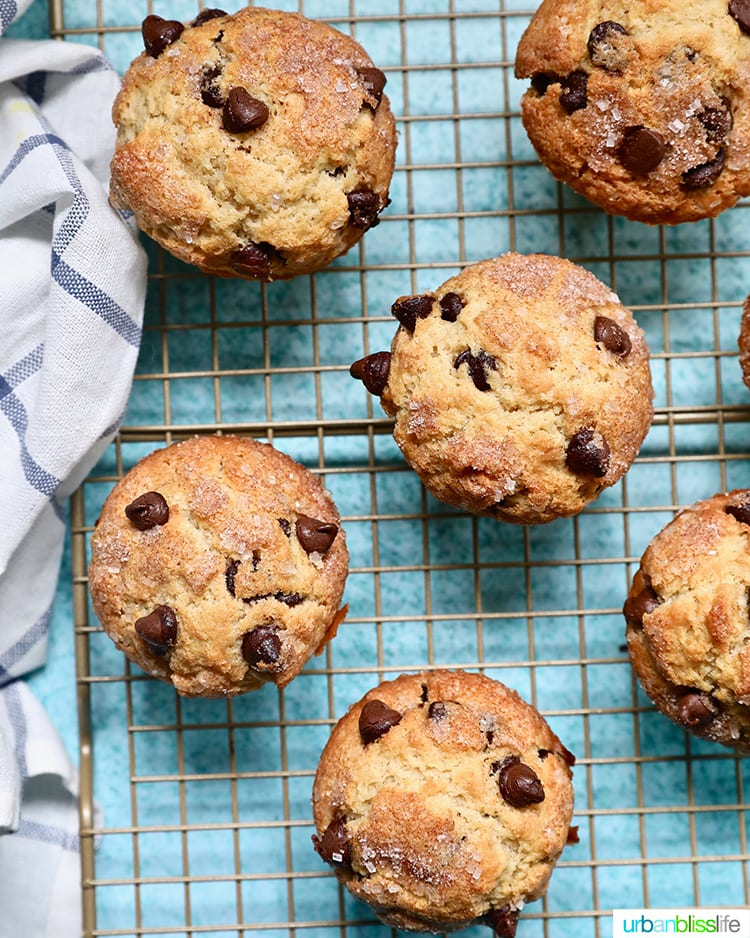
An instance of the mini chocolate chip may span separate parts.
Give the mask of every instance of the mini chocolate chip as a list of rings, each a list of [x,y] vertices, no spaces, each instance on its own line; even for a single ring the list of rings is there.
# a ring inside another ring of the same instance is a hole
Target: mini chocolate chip
[[[254,596],[242,598],[244,603],[249,604],[272,598],[290,607],[296,606],[304,602],[305,597],[297,593],[285,593],[281,591],[273,593],[258,594]]]
[[[690,727],[697,727],[704,726],[711,722],[718,712],[717,706],[709,696],[696,691],[691,691],[682,695],[677,702],[678,718],[681,724]]]
[[[315,552],[323,554],[330,548],[339,530],[338,525],[333,522],[327,522],[300,514],[295,524],[295,529],[298,540],[304,551],[309,554]]]
[[[728,7],[728,12],[736,21],[743,32],[750,35],[750,0],[730,0]]]
[[[666,152],[666,144],[662,135],[656,131],[642,126],[634,126],[626,129],[617,153],[619,159],[624,168],[634,175],[647,175],[655,169],[661,162]]]
[[[722,144],[732,129],[733,120],[728,100],[724,99],[725,108],[705,107],[695,115],[705,129],[707,142],[714,144]]]
[[[587,44],[588,51],[594,65],[609,71],[618,72],[622,70],[626,64],[624,56],[618,50],[616,46],[616,40],[618,36],[628,36],[627,30],[620,24],[614,21],[605,21],[596,25],[590,33]]]
[[[132,502],[125,507],[125,513],[133,526],[142,531],[148,530],[156,526],[161,526],[167,523],[169,519],[169,507],[163,496],[159,492],[150,491],[139,496]]]
[[[380,69],[373,67],[355,68],[357,74],[362,80],[368,95],[375,100],[374,111],[380,105],[382,98],[384,88],[387,82],[386,76]]]
[[[333,178],[346,174],[346,167],[339,165],[332,170],[328,170],[327,174]]]
[[[226,12],[220,9],[203,9],[191,23],[191,27],[197,27],[202,25],[206,22],[215,18],[226,16]]]
[[[261,625],[244,634],[242,642],[242,656],[251,667],[255,667],[261,664],[272,665],[278,661],[281,650],[281,641],[276,630],[269,626]]]
[[[538,750],[538,756],[543,761],[551,754],[555,754],[561,757],[570,767],[574,767],[576,762],[576,756],[569,750],[558,740],[553,750],[542,748]]]
[[[359,731],[363,744],[367,745],[379,739],[387,733],[403,719],[401,713],[389,707],[382,701],[374,699],[367,702],[360,713],[359,720]]]
[[[623,613],[626,619],[627,624],[632,628],[641,628],[644,615],[652,613],[659,606],[661,601],[658,596],[648,582],[641,591],[633,596],[629,597],[625,602],[623,608]]]
[[[476,388],[484,392],[492,390],[487,380],[487,375],[490,370],[497,370],[497,363],[495,357],[481,349],[475,356],[470,350],[466,350],[458,355],[454,362],[454,368],[458,369],[462,364],[466,363],[468,368],[469,373]]]
[[[177,619],[174,610],[166,605],[159,605],[147,616],[137,619],[134,624],[135,631],[148,646],[151,653],[159,657],[165,656],[168,650],[175,646],[177,633]]]
[[[381,396],[387,384],[390,372],[391,358],[391,353],[387,351],[381,351],[365,357],[354,362],[348,370],[351,376],[362,381],[367,390],[374,395]]]
[[[499,938],[515,938],[520,914],[518,910],[512,910],[509,904],[502,907],[503,908],[490,910],[483,918],[484,923],[494,930],[495,935]]]
[[[339,817],[332,820],[321,837],[313,835],[312,839],[315,850],[324,861],[335,866],[351,866],[351,855],[346,828],[345,818]]]
[[[156,15],[149,15],[142,22],[141,30],[146,52],[156,59],[165,49],[179,38],[184,29],[183,23],[175,20],[168,20]]]
[[[724,150],[719,149],[714,159],[685,171],[682,175],[682,186],[687,189],[697,189],[706,188],[714,184],[723,171],[725,163]]]
[[[441,701],[433,701],[428,708],[428,717],[437,722],[443,721],[448,716],[448,710],[445,703]]]
[[[270,280],[271,263],[269,254],[260,246],[251,242],[242,248],[237,250],[232,255],[230,263],[233,270],[242,275],[261,280]]]
[[[534,90],[541,96],[545,94],[550,85],[558,83],[562,84],[565,80],[563,76],[555,73],[537,73],[531,77],[531,83]]]
[[[574,845],[580,843],[579,829],[578,825],[570,827],[567,835],[566,842],[567,845]]]
[[[727,505],[725,509],[726,513],[732,516],[741,523],[750,525],[750,500],[739,505]]]
[[[423,704],[428,701],[428,685],[423,683],[421,686],[421,693],[420,698]]]
[[[592,475],[597,478],[601,478],[605,476],[609,468],[610,460],[610,450],[608,445],[601,434],[591,428],[585,427],[580,429],[573,435],[568,444],[566,454],[566,465],[573,473],[588,475]]]
[[[222,70],[221,66],[216,65],[214,66],[205,66],[202,71],[201,78],[201,98],[204,104],[213,108],[218,108],[224,106],[224,98],[219,87],[216,83],[216,79],[222,74]]]
[[[632,344],[628,333],[613,320],[603,316],[596,316],[594,323],[594,337],[596,342],[602,344],[607,350],[620,357],[625,357],[631,352]]]
[[[291,537],[291,523],[288,519],[282,518],[278,518],[278,522],[283,532],[287,537]]]
[[[441,319],[450,322],[456,322],[459,315],[465,304],[459,295],[453,292],[450,292],[441,297],[439,303],[441,310]]]
[[[381,203],[378,194],[370,190],[365,189],[348,192],[347,199],[351,224],[356,228],[367,230],[378,225],[380,220],[378,216],[381,209]]]
[[[494,740],[494,731],[492,730],[487,730],[485,733],[486,740],[489,745],[492,745]]]
[[[560,104],[568,114],[572,113],[587,106],[587,88],[588,76],[584,71],[576,70],[566,77],[564,80],[559,98]]]
[[[224,129],[232,133],[242,133],[261,127],[269,119],[269,110],[265,103],[251,95],[244,87],[236,86],[228,92],[227,99],[222,112],[222,120]]]
[[[225,570],[225,581],[227,590],[233,597],[236,595],[235,590],[235,579],[237,571],[240,565],[239,561],[235,559],[229,561]]]
[[[498,783],[501,795],[506,802],[515,808],[521,808],[544,801],[545,795],[542,783],[532,768],[521,762],[517,756],[509,756],[500,763],[498,770]]]
[[[399,298],[391,307],[391,313],[408,332],[413,334],[417,319],[427,318],[431,313],[435,297],[429,294],[424,294],[408,297]]]

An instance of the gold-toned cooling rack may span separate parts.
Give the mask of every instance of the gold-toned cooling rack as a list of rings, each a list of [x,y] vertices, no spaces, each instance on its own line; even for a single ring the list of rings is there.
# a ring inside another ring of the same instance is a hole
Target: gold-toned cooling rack
[[[85,935],[304,935],[377,938],[387,930],[341,889],[311,849],[310,790],[317,758],[335,720],[376,681],[414,668],[475,667],[515,687],[539,708],[579,759],[575,777],[580,844],[565,851],[545,900],[529,907],[521,918],[518,938],[596,938],[609,935],[612,908],[748,905],[747,764],[726,750],[688,738],[654,711],[633,680],[623,645],[622,601],[641,550],[678,507],[722,489],[750,486],[749,398],[740,378],[736,347],[741,301],[750,288],[750,216],[745,202],[712,221],[671,229],[651,228],[608,217],[558,185],[538,163],[518,118],[522,86],[513,78],[513,52],[534,6],[510,0],[386,0],[305,2],[271,4],[325,19],[356,37],[385,71],[400,137],[391,208],[357,248],[318,276],[270,286],[210,280],[150,246],[150,285],[143,344],[129,408],[116,441],[73,499],[74,596],[81,751],[81,832]],[[390,423],[347,372],[352,359],[389,345],[395,324],[387,312],[396,296],[432,289],[463,265],[508,250],[561,254],[591,269],[620,293],[648,334],[657,393],[655,424],[629,476],[579,517],[529,530],[470,517],[440,505],[425,494],[390,439]],[[143,454],[181,437],[218,430],[267,439],[321,473],[341,509],[352,553],[348,618],[335,641],[283,693],[271,688],[233,701],[185,701],[127,664],[101,631],[89,605],[86,584],[88,538],[111,485]],[[140,50],[139,23],[148,12],[188,20],[198,12],[194,0],[142,2],[51,0],[52,36],[99,45],[120,71]]]

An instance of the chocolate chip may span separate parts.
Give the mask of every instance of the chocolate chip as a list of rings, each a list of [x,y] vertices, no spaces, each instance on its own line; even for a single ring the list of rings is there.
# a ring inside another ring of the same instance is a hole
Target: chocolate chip
[[[387,78],[381,70],[374,67],[355,68],[357,74],[361,79],[365,87],[367,93],[375,102],[374,111],[380,105],[382,98],[384,88],[387,82]]]
[[[315,850],[324,861],[335,866],[351,866],[351,855],[346,828],[345,819],[340,817],[332,820],[321,837],[313,835],[312,839]]]
[[[339,165],[332,170],[327,170],[327,174],[333,178],[346,174],[346,166]]]
[[[706,188],[714,184],[723,171],[725,163],[724,150],[720,148],[714,159],[685,171],[682,175],[682,186],[690,190]]]
[[[410,334],[414,332],[417,319],[427,318],[431,313],[435,297],[429,294],[424,294],[408,297],[399,298],[391,307],[391,313]]]
[[[304,551],[309,554],[315,552],[323,554],[330,548],[338,532],[338,524],[331,522],[327,522],[300,514],[295,524],[295,529],[298,540]]]
[[[576,762],[576,756],[569,750],[558,740],[557,740],[552,750],[545,749],[543,748],[538,750],[538,756],[543,761],[551,754],[559,755],[571,768],[575,766]]]
[[[228,15],[225,11],[218,9],[203,9],[191,23],[191,27],[197,27],[212,19],[222,17]]]
[[[351,224],[356,228],[367,230],[378,225],[380,220],[378,216],[381,209],[380,197],[373,191],[365,189],[353,191],[347,194],[347,199]]]
[[[469,373],[476,388],[481,391],[489,391],[491,388],[487,380],[487,375],[490,370],[497,370],[497,363],[495,358],[490,354],[481,349],[475,356],[470,350],[466,350],[457,356],[454,362],[454,368],[458,369],[462,364],[467,363]]]
[[[354,362],[348,370],[351,376],[362,381],[366,389],[374,395],[381,396],[388,382],[391,362],[391,352],[381,351],[365,357]]]
[[[492,745],[494,740],[494,731],[492,730],[486,730],[485,735],[488,745]]]
[[[515,938],[520,913],[516,910],[512,910],[508,904],[502,907],[503,908],[490,910],[483,918],[486,925],[493,929],[497,938]]]
[[[294,607],[304,602],[305,597],[297,593],[285,593],[281,591],[271,592],[243,598],[243,602],[250,604],[271,598],[290,607]]]
[[[665,155],[666,149],[665,141],[662,135],[656,131],[642,126],[634,126],[626,129],[623,139],[617,151],[618,158],[623,166],[634,175],[647,175],[659,165]]]
[[[222,68],[218,65],[214,66],[205,66],[202,71],[200,89],[203,103],[212,108],[218,108],[224,106],[224,97],[216,81],[222,74]]]
[[[459,315],[465,304],[459,295],[453,292],[450,292],[441,297],[439,303],[441,310],[441,319],[452,323],[457,321]]]
[[[230,262],[232,269],[239,274],[261,280],[270,280],[271,263],[269,253],[258,245],[251,242],[233,253]]]
[[[421,693],[420,698],[423,704],[428,701],[428,685],[424,683],[421,686]]]
[[[167,523],[169,519],[169,507],[163,496],[159,492],[150,491],[139,496],[132,502],[125,507],[125,513],[133,526],[142,531],[148,530],[156,526],[161,526]]]
[[[137,619],[134,624],[135,631],[147,644],[151,653],[159,657],[163,657],[169,649],[173,648],[176,642],[177,630],[177,619],[174,610],[166,605],[159,605],[147,616]]]
[[[261,127],[269,119],[269,110],[265,103],[251,95],[244,87],[236,86],[228,92],[227,99],[222,112],[222,120],[224,129],[232,133],[242,133]]]
[[[242,655],[246,662],[252,667],[260,665],[273,665],[278,661],[281,650],[281,641],[277,632],[274,628],[266,625],[261,625],[243,635],[242,646]]]
[[[718,708],[710,696],[696,691],[691,691],[682,695],[677,702],[678,718],[681,724],[690,727],[699,727],[704,726],[711,722],[718,712]]]
[[[240,564],[239,560],[230,560],[225,570],[225,581],[227,590],[234,598],[235,594],[235,577]]]
[[[626,357],[630,352],[633,345],[627,332],[615,322],[607,317],[597,315],[594,322],[594,337],[596,342],[602,344],[607,350],[620,357]]]
[[[613,72],[619,72],[625,67],[626,61],[621,51],[617,47],[617,36],[628,36],[627,30],[620,24],[614,21],[605,21],[596,25],[590,33],[587,44],[588,51],[594,65]]]
[[[633,596],[629,597],[625,602],[623,608],[623,613],[626,619],[627,624],[632,628],[638,628],[642,627],[643,618],[646,614],[650,614],[659,606],[661,601],[658,596],[648,582],[641,591]]]
[[[728,100],[724,99],[725,103],[725,108],[706,107],[696,114],[696,118],[705,128],[707,142],[714,144],[722,144],[732,129],[733,119]]]
[[[278,518],[278,522],[283,532],[287,537],[291,537],[291,523],[288,519],[282,518]]]
[[[437,722],[442,722],[448,716],[448,709],[445,703],[441,701],[433,701],[428,708],[428,717]]]
[[[601,434],[591,428],[585,427],[577,431],[572,437],[568,445],[566,453],[566,465],[573,472],[577,474],[592,475],[598,478],[604,477],[609,469],[610,459],[610,450],[608,445]]]
[[[750,525],[750,501],[748,501],[738,505],[726,505],[725,512],[732,516],[741,523]]]
[[[168,20],[156,15],[149,15],[142,22],[141,30],[146,52],[156,59],[165,49],[179,38],[184,29],[183,23],[175,20]]]
[[[388,706],[380,700],[374,699],[367,702],[360,713],[359,720],[359,731],[363,744],[367,745],[379,739],[387,733],[402,720],[402,714]]]
[[[566,77],[564,80],[559,98],[560,104],[568,114],[572,113],[587,106],[587,88],[588,76],[584,71],[576,70]]]
[[[521,808],[534,804],[541,803],[545,797],[544,789],[540,780],[533,769],[520,761],[518,756],[509,756],[500,763],[498,769],[498,783],[501,795],[506,802],[515,808]]]
[[[728,12],[736,21],[743,32],[750,35],[750,0],[730,0],[728,7]]]
[[[570,827],[567,835],[566,842],[567,845],[574,845],[580,843],[579,829],[578,825]]]
[[[563,76],[555,73],[537,73],[531,77],[531,83],[534,90],[541,96],[545,94],[550,85],[558,83],[562,84],[565,80]]]

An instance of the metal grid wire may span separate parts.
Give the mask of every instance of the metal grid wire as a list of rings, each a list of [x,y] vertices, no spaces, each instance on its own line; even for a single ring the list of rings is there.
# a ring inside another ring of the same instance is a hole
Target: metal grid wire
[[[750,901],[746,809],[747,765],[728,751],[689,738],[658,714],[638,689],[628,665],[620,609],[640,552],[677,507],[722,489],[749,486],[748,398],[740,379],[736,343],[741,302],[750,282],[747,203],[712,221],[673,229],[649,228],[606,216],[553,181],[538,164],[519,121],[521,86],[513,77],[514,46],[534,10],[513,0],[387,0],[273,4],[325,19],[356,37],[385,71],[400,137],[391,208],[358,247],[317,276],[269,286],[211,280],[150,245],[150,283],[144,339],[129,409],[117,440],[74,498],[72,523],[76,644],[81,751],[84,935],[108,935],[384,935],[367,908],[351,900],[312,852],[309,793],[318,755],[335,720],[372,685],[407,669],[440,667],[481,668],[535,703],[579,759],[575,778],[580,844],[565,851],[545,900],[529,907],[521,918],[518,938],[607,936],[613,906],[746,906]],[[432,501],[404,463],[390,438],[390,423],[346,371],[352,359],[388,345],[395,326],[387,311],[397,295],[430,290],[467,263],[508,250],[557,253],[589,268],[616,289],[648,334],[657,394],[654,426],[629,476],[578,517],[531,530],[470,517]],[[231,701],[187,701],[128,665],[100,630],[86,596],[88,540],[102,502],[116,480],[145,453],[181,437],[214,431],[242,433],[272,442],[322,475],[340,507],[353,556],[347,594],[352,609],[336,640],[283,692],[271,688]],[[188,20],[198,11],[194,0],[120,5],[100,0],[85,13],[74,0],[54,0],[52,35],[99,45],[121,71],[140,50],[139,22],[149,12]]]

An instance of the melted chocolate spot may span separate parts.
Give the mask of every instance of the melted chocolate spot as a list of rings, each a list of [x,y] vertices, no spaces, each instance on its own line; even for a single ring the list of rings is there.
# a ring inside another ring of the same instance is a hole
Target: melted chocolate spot
[[[588,76],[584,71],[576,70],[569,75],[564,80],[559,98],[560,103],[564,110],[570,115],[574,112],[587,106],[587,88]]]
[[[617,36],[628,36],[627,30],[620,24],[612,20],[599,23],[592,30],[589,36],[587,44],[588,51],[594,65],[612,72],[620,72],[626,65],[625,57],[617,48]]]
[[[682,186],[687,189],[692,190],[706,188],[714,184],[721,174],[724,168],[725,162],[724,150],[720,148],[714,159],[685,171],[682,175]]]
[[[364,84],[366,92],[375,102],[373,110],[377,109],[381,102],[384,88],[387,82],[386,76],[381,70],[374,67],[363,67],[355,69],[358,75]]]
[[[157,58],[165,49],[179,38],[184,29],[183,23],[175,20],[166,20],[156,15],[149,15],[142,22],[141,30],[145,48],[148,55]]]
[[[367,230],[378,225],[380,220],[379,215],[381,208],[380,198],[376,192],[364,189],[350,192],[347,196],[351,224],[358,229]]]
[[[339,530],[337,523],[322,521],[305,515],[299,514],[295,525],[295,529],[298,540],[304,551],[308,554],[315,552],[326,553],[331,546]]]
[[[138,497],[124,508],[125,514],[133,526],[140,531],[149,530],[156,526],[163,526],[169,521],[169,507],[163,496],[159,492],[150,491]]]
[[[177,634],[177,619],[174,610],[166,605],[159,605],[150,614],[135,621],[134,626],[135,631],[148,646],[150,652],[159,658],[166,655],[168,650],[175,646]]]
[[[626,357],[630,352],[633,345],[627,332],[615,322],[607,317],[597,316],[594,323],[594,337],[596,342],[602,344],[607,350],[620,357]]]
[[[725,509],[726,513],[732,516],[741,523],[750,525],[750,500],[737,505],[727,505]]]
[[[441,701],[433,701],[428,708],[428,717],[437,722],[441,722],[448,717],[448,709],[445,703]]]
[[[283,532],[287,537],[291,537],[291,523],[288,519],[282,518],[278,518],[278,522]]]
[[[423,704],[428,701],[428,688],[427,684],[422,683],[421,686],[421,693],[420,698]]]
[[[346,823],[344,818],[339,817],[332,820],[321,837],[313,835],[312,839],[315,850],[324,861],[335,866],[351,866],[351,855],[346,828]]]
[[[233,253],[230,262],[232,269],[239,274],[253,278],[266,281],[270,279],[271,261],[268,251],[258,244],[251,243]]]
[[[554,73],[537,73],[531,77],[531,84],[533,88],[540,96],[544,96],[550,85],[558,83],[562,85],[565,79],[561,75]]]
[[[515,938],[520,913],[516,910],[512,910],[510,905],[506,905],[501,908],[492,910],[486,914],[483,918],[484,923],[492,928],[497,938]]]
[[[243,635],[242,646],[242,656],[251,667],[256,667],[260,665],[272,665],[278,662],[281,650],[281,641],[275,629],[265,625],[261,625]]]
[[[359,720],[359,730],[362,741],[365,746],[370,744],[381,738],[402,720],[402,714],[388,706],[380,700],[374,699],[367,702],[360,713]]]
[[[576,762],[576,756],[569,750],[558,740],[555,745],[555,748],[551,750],[545,749],[538,749],[538,756],[543,761],[551,754],[559,755],[571,768],[575,766]]]
[[[234,598],[235,594],[235,579],[237,571],[240,565],[239,561],[235,559],[229,561],[225,570],[225,581],[227,590]]]
[[[592,475],[597,478],[604,477],[609,469],[610,457],[610,448],[600,433],[590,428],[585,427],[577,431],[570,440],[566,453],[566,465],[575,474]]]
[[[213,108],[218,108],[224,106],[224,98],[216,81],[221,76],[222,70],[221,66],[216,65],[214,66],[205,66],[202,71],[200,89],[201,87],[201,98],[204,104]]]
[[[244,87],[238,86],[232,88],[229,92],[222,113],[222,120],[224,129],[231,133],[243,133],[261,127],[269,119],[269,110],[265,103],[254,97]]]
[[[391,306],[391,313],[408,333],[413,334],[417,319],[427,318],[431,313],[435,297],[429,294],[424,294],[408,297],[400,298]]]
[[[714,144],[722,144],[731,131],[733,123],[732,114],[729,105],[725,98],[725,108],[706,107],[696,114],[697,119],[705,128],[707,142]]]
[[[650,614],[660,605],[661,601],[649,582],[648,581],[640,592],[626,600],[623,607],[623,613],[629,626],[633,628],[638,628],[642,627],[643,618],[646,614]]]
[[[617,152],[621,165],[635,176],[647,175],[655,169],[661,162],[666,152],[666,144],[662,135],[656,131],[642,126],[636,126],[626,129],[623,139]]]
[[[449,292],[442,297],[439,302],[441,310],[441,319],[450,322],[456,322],[459,315],[465,304],[461,297],[457,294],[453,292]]]
[[[566,845],[574,845],[580,843],[579,828],[578,824],[575,826],[571,826],[569,829],[566,841]]]
[[[387,351],[381,351],[358,360],[353,363],[349,370],[351,376],[362,381],[366,389],[371,393],[377,396],[381,396],[387,384],[390,372],[391,358],[391,353]]]
[[[469,373],[476,388],[481,391],[487,391],[492,390],[487,379],[489,370],[497,370],[497,364],[496,359],[492,355],[481,350],[475,355],[469,350],[465,350],[456,357],[454,364],[454,368],[458,369],[462,364],[467,363]]]
[[[501,795],[506,802],[512,806],[519,809],[534,804],[541,803],[545,797],[543,786],[533,769],[520,761],[518,756],[509,756],[498,765],[498,783]]]
[[[710,696],[696,691],[691,691],[682,695],[677,702],[679,721],[686,727],[699,727],[704,726],[711,722],[718,713],[718,708]]]
[[[750,0],[730,0],[728,7],[728,11],[738,24],[742,32],[750,35]]]
[[[193,21],[192,20],[191,27],[197,27],[203,25],[204,23],[216,18],[222,17],[228,15],[225,11],[218,9],[203,9]]]

